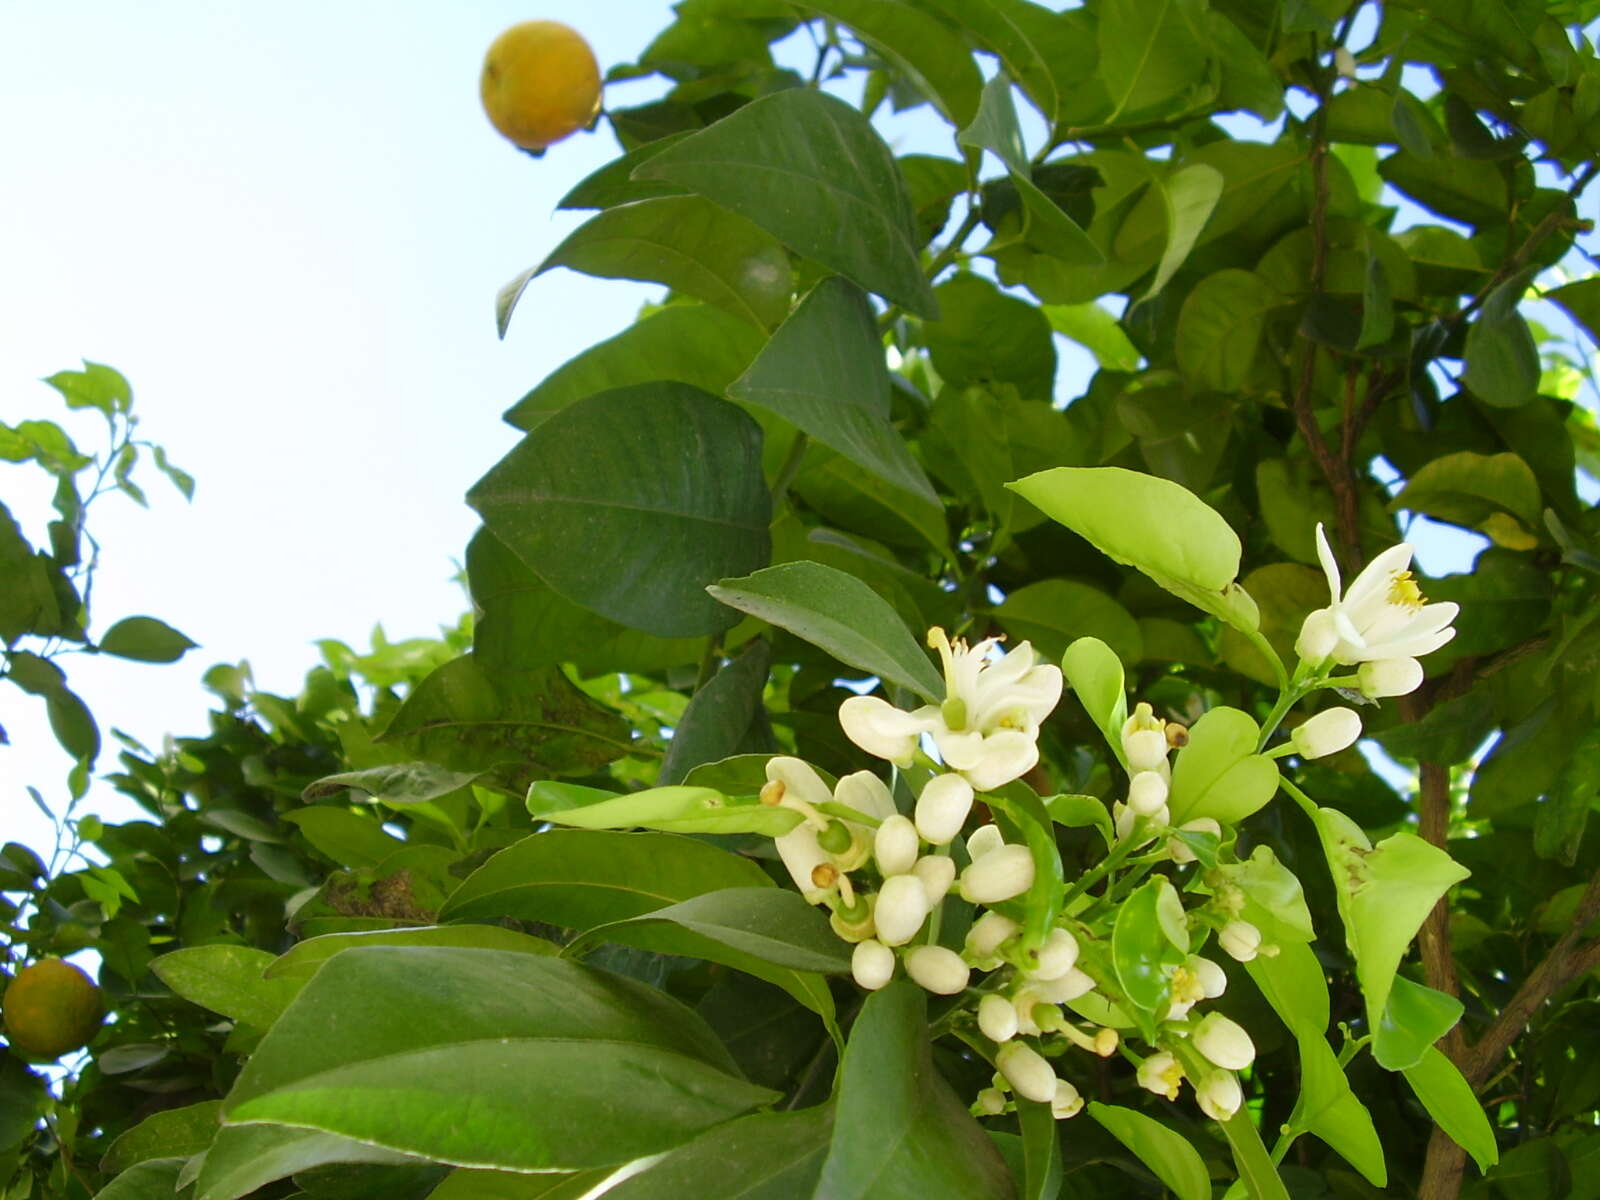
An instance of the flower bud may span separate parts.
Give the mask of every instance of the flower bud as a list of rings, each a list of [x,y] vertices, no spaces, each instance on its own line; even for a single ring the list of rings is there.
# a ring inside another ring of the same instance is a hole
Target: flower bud
[[[1113,805],[1114,827],[1118,841],[1137,835],[1139,846],[1152,841],[1156,835],[1156,830],[1170,825],[1170,810],[1164,803],[1151,814],[1140,814],[1130,806],[1118,802]],[[1143,828],[1139,828],[1142,820]]]
[[[1261,949],[1262,936],[1258,928],[1248,922],[1241,920],[1228,921],[1218,935],[1218,944],[1223,950],[1237,961],[1248,962],[1257,956]]]
[[[1029,889],[1034,882],[1035,868],[1031,853],[1025,845],[1005,845],[977,860],[962,873],[960,887],[961,896],[970,903],[993,904],[1018,896]]]
[[[1169,749],[1164,729],[1144,729],[1124,737],[1123,744],[1130,772],[1155,771],[1160,763],[1166,762]]]
[[[1255,1057],[1255,1047],[1247,1032],[1235,1022],[1219,1013],[1206,1014],[1191,1035],[1191,1042],[1197,1050],[1216,1066],[1231,1070],[1242,1070],[1250,1066]]]
[[[1027,972],[1030,979],[1045,981],[1059,979],[1075,966],[1079,948],[1075,937],[1067,930],[1059,927],[1052,930],[1036,953],[1036,965]]]
[[[917,934],[929,912],[925,890],[920,880],[912,874],[893,875],[885,880],[879,892],[875,915],[878,938],[887,946],[905,945]]]
[[[1206,999],[1214,999],[1224,994],[1227,987],[1227,975],[1215,961],[1191,954],[1187,959],[1184,965],[1199,984]]]
[[[1356,79],[1356,61],[1352,53],[1345,46],[1337,46],[1334,52],[1334,63],[1338,74],[1343,78]]]
[[[919,845],[917,830],[910,819],[902,815],[896,814],[885,819],[877,830],[874,839],[874,856],[880,871],[885,878],[910,872],[916,862]]]
[[[1005,844],[1003,836],[997,826],[991,823],[981,826],[967,837],[967,850],[970,858],[974,861]]]
[[[1018,1032],[1018,1021],[1014,1005],[1002,995],[991,993],[984,996],[978,1005],[977,1020],[980,1031],[993,1042],[1002,1043],[1009,1041]]]
[[[1143,1088],[1169,1100],[1176,1100],[1179,1090],[1179,1083],[1183,1077],[1182,1067],[1170,1052],[1161,1051],[1147,1057],[1136,1070],[1136,1082]]]
[[[1016,1093],[1027,1099],[1042,1103],[1053,1101],[1056,1091],[1057,1078],[1049,1062],[1024,1042],[1012,1040],[1001,1047],[996,1058],[996,1065]]]
[[[1210,1072],[1202,1078],[1196,1086],[1196,1098],[1205,1115],[1216,1121],[1226,1121],[1239,1111],[1243,1101],[1242,1090],[1235,1076],[1225,1069]]]
[[[1006,1098],[1003,1092],[996,1088],[985,1088],[978,1093],[973,1106],[974,1115],[996,1115],[1005,1112]]]
[[[852,742],[868,754],[906,767],[913,761],[920,735],[931,726],[928,722],[896,708],[881,698],[872,696],[851,696],[840,705],[839,722],[845,734]]]
[[[956,871],[954,860],[947,856],[932,855],[919,858],[913,866],[911,873],[922,882],[928,899],[930,911],[940,903],[949,892],[955,881]]]
[[[1039,1019],[1042,1015],[1048,1021],[1048,1013],[1060,1011],[1044,1003],[1040,995],[1034,988],[1026,986],[1014,992],[1011,1003],[1017,1020],[1019,1033],[1029,1036],[1037,1036],[1043,1032]]]
[[[1168,784],[1156,770],[1142,770],[1132,776],[1128,796],[1128,807],[1141,816],[1152,816],[1165,806],[1168,794]]]
[[[1420,686],[1424,678],[1424,670],[1416,658],[1402,657],[1360,663],[1357,669],[1358,688],[1366,697],[1375,699],[1408,695]]]
[[[957,953],[944,947],[935,945],[920,945],[905,954],[905,968],[911,979],[928,991],[941,995],[955,995],[966,988],[970,975],[970,969]]]
[[[834,800],[869,816],[885,818],[896,814],[896,806],[887,785],[876,775],[869,771],[861,770],[842,777],[834,789]]]
[[[1310,613],[1305,619],[1295,645],[1295,652],[1300,659],[1307,663],[1321,664],[1331,656],[1340,639],[1333,608],[1323,608]]]
[[[1083,1109],[1084,1103],[1079,1092],[1070,1082],[1058,1079],[1051,1103],[1052,1116],[1057,1120],[1068,1119],[1074,1116]]]
[[[1196,818],[1178,827],[1181,832],[1212,834],[1220,839],[1222,831],[1220,824],[1213,818]],[[1168,838],[1167,849],[1175,863],[1184,864],[1196,861],[1197,857],[1187,843],[1177,838]]]
[[[1292,730],[1290,737],[1295,748],[1304,758],[1315,759],[1339,752],[1354,744],[1361,737],[1362,727],[1360,716],[1353,710],[1343,706],[1326,709],[1317,713]]]
[[[1120,1041],[1120,1035],[1116,1029],[1109,1027],[1101,1027],[1094,1036],[1094,1051],[1099,1057],[1108,1058],[1115,1053]]]
[[[1051,1003],[1062,1004],[1075,1000],[1096,988],[1096,981],[1082,970],[1074,966],[1057,979],[1032,981],[1031,986],[1041,999]]]
[[[868,990],[877,990],[887,985],[893,975],[896,962],[894,952],[877,940],[867,939],[856,944],[852,957],[852,974],[857,984]]]
[[[1021,925],[997,912],[986,912],[973,923],[966,936],[964,948],[968,957],[979,964],[995,959],[1000,946],[1019,931]]]
[[[937,846],[949,843],[958,835],[971,810],[974,797],[972,785],[959,774],[943,774],[929,781],[924,787],[915,807],[915,822],[918,833],[929,843]]]

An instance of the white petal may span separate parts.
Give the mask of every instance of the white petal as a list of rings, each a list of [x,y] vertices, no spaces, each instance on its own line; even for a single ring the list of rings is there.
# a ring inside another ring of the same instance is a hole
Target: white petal
[[[868,696],[852,696],[840,705],[839,720],[845,734],[851,741],[867,753],[902,765],[909,764],[914,755],[919,737],[929,727],[924,721],[891,705],[880,697]]]
[[[1317,553],[1328,583],[1332,601],[1336,606],[1341,599],[1341,579],[1337,561],[1326,538],[1323,524],[1319,521],[1316,526],[1316,535]]]
[[[1324,608],[1313,611],[1305,619],[1295,645],[1296,656],[1308,662],[1319,663],[1327,659],[1333,652],[1339,639],[1334,608]]]
[[[961,771],[977,792],[992,790],[1020,777],[1037,764],[1039,755],[1036,739],[1019,731],[1003,730],[983,738],[982,757],[972,766]]]
[[[766,765],[766,775],[769,781],[782,781],[786,795],[815,807],[832,801],[832,793],[814,769],[803,760],[788,756],[776,756],[769,759]]]
[[[815,886],[812,879],[813,870],[818,866],[832,861],[819,845],[815,828],[807,822],[803,822],[790,832],[774,839],[774,844],[784,864],[795,884],[807,901],[814,904],[819,903],[826,891]]]
[[[897,810],[891,793],[882,780],[872,772],[863,770],[855,772],[840,779],[834,791],[835,800],[868,815],[883,820],[896,815]]]
[[[1395,575],[1406,570],[1409,566],[1414,552],[1412,546],[1403,542],[1388,548],[1367,564],[1353,582],[1342,600],[1343,607],[1352,612],[1352,618],[1364,628],[1365,622],[1356,614],[1365,614],[1375,601],[1379,605],[1388,603],[1388,596]]]
[[[964,770],[980,761],[983,756],[984,735],[976,730],[964,732],[951,732],[942,725],[933,731],[941,759],[946,766],[955,770]]]

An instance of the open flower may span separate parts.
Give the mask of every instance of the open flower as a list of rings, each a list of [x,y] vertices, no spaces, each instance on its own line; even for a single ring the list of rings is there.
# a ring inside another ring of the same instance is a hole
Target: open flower
[[[1451,624],[1459,609],[1454,602],[1427,604],[1409,568],[1414,549],[1407,543],[1396,544],[1371,561],[1341,595],[1341,575],[1320,522],[1316,531],[1318,554],[1328,581],[1332,603],[1306,616],[1295,650],[1306,661],[1320,663],[1330,658],[1344,665],[1398,659],[1414,659],[1438,649],[1455,635]]]

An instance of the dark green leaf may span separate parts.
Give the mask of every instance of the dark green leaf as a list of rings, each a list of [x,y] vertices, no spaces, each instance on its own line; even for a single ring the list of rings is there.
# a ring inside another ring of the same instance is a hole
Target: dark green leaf
[[[522,1174],[462,1168],[454,1171],[429,1195],[429,1200],[580,1200],[613,1173],[608,1169],[567,1173]]]
[[[1188,1140],[1158,1121],[1132,1109],[1091,1101],[1087,1112],[1130,1151],[1182,1200],[1208,1200],[1211,1195],[1210,1179],[1203,1160]]]
[[[44,1078],[33,1071],[7,1049],[0,1049],[0,1151],[8,1150],[19,1144],[31,1134],[47,1110],[51,1099]]]
[[[389,804],[419,803],[434,800],[465,787],[480,778],[478,773],[457,772],[426,762],[407,762],[329,775],[303,788],[301,798],[308,803],[350,790],[361,793],[361,798]]]
[[[694,1195],[714,1196],[721,1200],[785,1200],[813,1194],[833,1129],[833,1106],[822,1106],[801,1111],[753,1114],[721,1126],[669,1154],[666,1158],[605,1193],[614,1200],[675,1200]]]
[[[833,269],[864,288],[925,318],[938,315],[920,264],[914,219],[901,173],[889,151],[865,117],[850,105],[814,89],[792,88],[753,101],[708,128],[679,142],[637,169],[637,176],[681,185],[761,226],[800,254]]]
[[[196,1200],[236,1200],[275,1180],[328,1163],[365,1163],[398,1165],[417,1161],[406,1155],[313,1130],[271,1125],[224,1126],[207,1152],[196,1181]]]
[[[771,880],[753,862],[692,838],[672,834],[573,830],[534,834],[496,854],[462,883],[439,912],[442,920],[515,919],[547,922],[580,930],[640,915],[718,889],[771,886]]]
[[[1109,645],[1127,666],[1137,664],[1143,656],[1143,645],[1137,621],[1114,598],[1088,584],[1062,579],[1042,579],[1011,592],[993,616],[1012,639],[1031,641],[1045,659],[1057,662],[1078,636],[1094,636]]]
[[[1049,322],[1035,306],[999,291],[993,283],[975,274],[960,274],[936,288],[942,319],[924,326],[928,352],[943,381],[949,386],[1013,384],[1025,399],[1052,400],[1058,359]]]
[[[926,1032],[925,993],[914,985],[900,980],[869,996],[855,1024],[843,1061],[834,1131],[816,1194],[839,1200],[1007,1200],[1015,1194],[1003,1162],[984,1132],[933,1067]]]
[[[117,1173],[150,1158],[186,1158],[207,1149],[219,1130],[221,1101],[206,1101],[182,1107],[163,1110],[153,1114],[115,1139],[107,1150],[99,1166],[104,1173]]]
[[[1205,278],[1187,295],[1178,320],[1176,350],[1179,364],[1196,389],[1234,391],[1241,389],[1249,376],[1265,327],[1267,314],[1285,302],[1258,274],[1230,267]]]
[[[564,409],[534,430],[469,492],[468,499],[497,537],[553,588],[571,600],[622,623],[663,637],[702,635],[728,628],[737,619],[704,594],[705,586],[724,576],[748,572],[768,561],[770,500],[761,469],[759,427],[737,408],[685,384],[658,383],[602,392]]]
[[[741,377],[727,387],[729,397],[764,408],[893,485],[934,502],[938,499],[902,437],[889,423],[889,377],[871,309],[860,290],[839,276],[830,276],[814,287]]]
[[[859,579],[822,564],[808,561],[783,564],[743,578],[727,578],[707,589],[720,601],[787,630],[821,648],[847,665],[915,691],[933,703],[943,698],[944,682],[924,651],[890,606]]]
[[[1468,329],[1463,381],[1479,400],[1497,407],[1516,407],[1530,402],[1537,393],[1541,369],[1538,349],[1526,322],[1516,308],[1530,281],[1530,273],[1524,272],[1501,284],[1492,291]]]
[[[551,942],[496,925],[465,924],[456,925],[327,934],[301,941],[265,969],[264,978],[301,981],[310,978],[323,963],[336,954],[352,949],[369,946],[442,946],[509,951],[546,955],[558,954],[560,949]]]
[[[685,190],[665,183],[632,179],[634,168],[686,137],[690,131],[681,131],[648,142],[632,149],[588,175],[570,190],[555,206],[559,209],[604,209],[637,201],[682,194]]]
[[[192,1002],[259,1029],[270,1028],[296,993],[298,985],[289,981],[267,981],[263,974],[276,958],[269,952],[242,945],[217,945],[183,948],[161,956],[150,964],[155,975],[176,993]]]
[[[763,710],[762,699],[771,657],[766,641],[757,641],[742,655],[719,671],[697,691],[674,730],[658,779],[664,785],[681,783],[691,770],[700,765],[721,760],[736,754]]]
[[[677,381],[718,396],[742,373],[765,343],[762,333],[749,323],[714,307],[677,302],[655,311],[611,338],[591,346],[555,370],[505,414],[505,421],[527,432],[553,414],[593,394],[615,388],[662,381]]]
[[[179,1157],[164,1157],[144,1161],[123,1172],[96,1194],[97,1200],[167,1200],[177,1194],[177,1182],[187,1160]]]
[[[806,0],[805,7],[845,24],[898,69],[958,128],[970,122],[978,106],[983,81],[967,45],[954,31],[904,0]]]
[[[344,807],[305,807],[284,814],[284,819],[299,827],[308,841],[322,853],[341,865],[353,869],[376,867],[392,854],[404,848],[405,843],[383,830],[380,819],[368,812],[356,813]]]

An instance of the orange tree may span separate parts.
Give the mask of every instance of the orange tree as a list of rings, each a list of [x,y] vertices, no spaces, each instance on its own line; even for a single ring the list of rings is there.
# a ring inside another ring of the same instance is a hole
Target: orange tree
[[[467,549],[471,634],[360,659],[336,645],[297,701],[258,695],[225,670],[214,732],[157,756],[129,750],[121,780],[153,819],[88,831],[128,892],[97,896],[83,871],[16,871],[30,958],[87,929],[115,1015],[57,1097],[14,1055],[4,1065],[16,1175],[64,1195],[189,1196],[680,1197],[1428,1196],[1588,1194],[1600,1076],[1593,1067],[1600,874],[1586,823],[1600,780],[1592,352],[1600,311],[1580,204],[1600,146],[1600,87],[1587,0],[1347,5],[1333,0],[1101,0],[1062,12],[1023,0],[687,0],[642,57],[609,78],[665,77],[662,99],[605,113],[623,151],[562,201],[595,214],[500,295],[500,322],[551,267],[664,284],[663,300],[538,383],[506,413],[524,439],[468,493],[484,524]],[[1419,517],[1482,535],[1471,569],[1427,579],[1400,538]],[[1088,379],[1063,379],[1057,352],[1074,343],[1095,360]],[[929,152],[894,152],[909,108]],[[1392,760],[1375,772],[1356,738]]]

